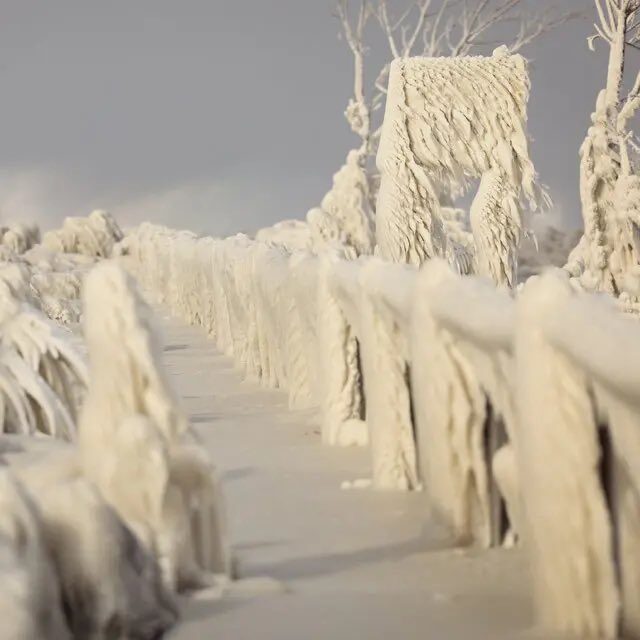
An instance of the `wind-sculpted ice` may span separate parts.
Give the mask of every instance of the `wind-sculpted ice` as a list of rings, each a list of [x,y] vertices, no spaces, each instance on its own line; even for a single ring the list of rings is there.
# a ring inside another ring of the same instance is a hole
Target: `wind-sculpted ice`
[[[386,112],[377,161],[382,177],[376,214],[376,235],[378,251],[384,259],[418,265],[434,257],[448,258],[458,271],[471,257],[461,257],[461,248],[454,238],[449,239],[441,210],[440,195],[443,190],[450,193],[465,189],[470,179],[481,179],[481,185],[471,210],[476,271],[490,277],[499,285],[514,287],[517,249],[523,227],[523,203],[535,209],[544,201],[528,151],[526,128],[526,108],[529,91],[529,81],[524,58],[500,48],[490,57],[430,58],[398,58],[391,66]]]
[[[87,383],[86,365],[70,341],[70,336],[48,319],[34,306],[30,305],[31,291],[23,269],[18,264],[0,265],[0,368],[2,372],[0,383],[0,415],[2,431],[12,433],[33,433],[37,431],[58,437],[69,439],[75,432],[76,420],[83,391]]]
[[[208,457],[194,436],[160,365],[159,348],[149,309],[141,300],[130,278],[115,263],[98,265],[85,282],[85,338],[91,362],[88,389],[79,418],[63,404],[66,379],[75,366],[84,367],[67,344],[53,330],[51,323],[33,310],[20,309],[0,326],[2,346],[0,365],[15,377],[3,381],[5,425],[14,426],[14,414],[24,422],[23,433],[31,434],[43,422],[42,431],[68,438],[78,429],[77,442],[4,436],[0,441],[0,460],[10,468],[0,478],[0,562],[3,573],[3,597],[15,607],[0,633],[1,638],[78,638],[132,637],[153,640],[174,624],[178,614],[173,595],[177,589],[210,587],[218,574],[227,580],[231,570],[224,532],[221,500]],[[57,412],[64,413],[67,432],[55,431]],[[27,548],[17,543],[28,534],[32,541]]]
[[[262,228],[256,233],[255,238],[257,241],[271,244],[284,246],[288,251],[304,250],[309,249],[311,245],[311,238],[309,226],[305,221],[299,220],[283,220],[269,227]]]
[[[30,439],[21,441],[5,437],[0,442],[0,450],[9,469],[0,471],[0,520],[9,525],[0,535],[1,545],[7,544],[7,553],[13,553],[13,565],[6,566],[2,576],[3,593],[2,606],[10,605],[12,597],[15,608],[7,611],[0,632],[2,639],[27,638],[81,639],[88,638],[133,637],[149,640],[158,637],[174,624],[177,618],[177,610],[171,594],[162,583],[158,564],[152,555],[131,532],[99,493],[94,485],[81,475],[78,457],[74,446]]]

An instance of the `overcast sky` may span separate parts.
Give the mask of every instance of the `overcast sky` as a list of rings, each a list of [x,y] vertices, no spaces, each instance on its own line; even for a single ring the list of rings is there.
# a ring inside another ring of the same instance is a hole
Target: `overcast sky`
[[[357,145],[342,115],[352,88],[351,57],[339,38],[331,0],[195,0],[0,0],[0,218],[36,220],[49,227],[68,215],[82,215],[97,207],[112,209],[125,225],[147,220],[217,234],[253,229],[284,218],[301,217],[320,200],[349,149]],[[529,114],[535,162],[556,203],[556,211],[571,223],[578,224],[578,151],[599,89],[604,85],[605,49],[590,53],[586,47],[592,16],[560,29],[525,51],[530,60],[533,88]],[[592,9],[593,0],[558,0],[559,7]]]

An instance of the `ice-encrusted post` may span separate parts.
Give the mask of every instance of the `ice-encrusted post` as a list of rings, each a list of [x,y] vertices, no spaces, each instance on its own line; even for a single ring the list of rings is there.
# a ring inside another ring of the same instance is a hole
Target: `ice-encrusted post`
[[[383,259],[419,265],[430,258],[457,255],[451,248],[443,224],[439,195],[443,188],[448,192],[464,189],[469,179],[481,179],[480,188],[471,210],[471,222],[474,239],[476,271],[491,278],[498,285],[514,287],[518,246],[523,226],[522,216],[524,201],[534,211],[544,199],[528,151],[526,124],[529,81],[525,60],[501,47],[490,57],[430,58],[399,58],[391,64],[386,112],[377,161],[382,178],[376,215],[377,250]]]
[[[490,542],[491,530],[489,516],[488,476],[483,444],[483,436],[486,417],[486,399],[473,369],[460,352],[452,335],[435,320],[430,303],[439,288],[453,283],[456,277],[441,261],[427,267],[420,272],[415,292],[411,335],[414,358],[412,372],[415,388],[420,390],[420,397],[416,399],[416,426],[421,476],[434,506],[451,528],[457,542],[464,544],[475,540],[487,547]]]
[[[322,411],[322,441],[329,445],[350,444],[364,444],[367,439],[367,426],[362,420],[364,416],[364,399],[362,393],[362,377],[359,358],[359,346],[357,338],[357,329],[347,316],[345,305],[352,304],[356,308],[351,320],[357,319],[359,315],[357,311],[358,299],[357,274],[359,267],[353,262],[339,262],[332,256],[324,256],[321,260],[319,279],[318,300],[318,335],[320,350],[322,381],[321,407]],[[343,285],[347,279],[357,286],[348,287],[349,293],[341,305],[332,280],[332,267],[340,270]]]
[[[401,322],[404,317],[407,321],[412,289],[402,283],[402,275],[409,276],[412,284],[414,274],[404,273],[404,268],[400,267],[393,273],[389,265],[373,260],[363,268],[360,277],[362,292],[360,301],[362,361],[366,404],[366,417],[370,440],[373,470],[373,486],[383,489],[418,489],[421,485],[418,475],[408,372],[409,346]]]
[[[518,428],[518,456],[525,512],[524,544],[529,555],[537,606],[543,624],[557,631],[572,633],[579,637],[616,637],[618,610],[616,578],[612,556],[612,527],[600,478],[600,450],[597,419],[586,373],[560,349],[550,335],[549,327],[562,305],[572,294],[567,282],[551,274],[528,283],[518,304],[516,341]]]

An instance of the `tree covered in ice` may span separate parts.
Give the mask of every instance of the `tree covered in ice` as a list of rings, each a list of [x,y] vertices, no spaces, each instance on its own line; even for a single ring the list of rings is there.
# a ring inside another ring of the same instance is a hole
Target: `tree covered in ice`
[[[17,223],[4,227],[0,227],[0,244],[8,248],[17,254],[22,254],[40,242],[40,230],[38,226],[33,224]]]
[[[572,17],[571,13],[557,11],[557,3],[521,0],[405,0],[391,4],[388,0],[337,0],[336,14],[340,21],[342,35],[353,55],[354,67],[353,95],[349,101],[345,116],[353,132],[360,138],[363,161],[376,154],[381,128],[380,119],[375,117],[384,103],[392,59],[418,56],[433,57],[442,56],[466,56],[486,50],[487,44],[495,41],[498,33],[500,40],[507,43],[512,53],[516,53],[536,39]],[[367,69],[367,54],[372,49],[380,50],[386,47],[388,59],[380,69]]]
[[[96,210],[86,217],[78,217],[66,218],[61,228],[45,233],[42,240],[44,246],[54,251],[65,253],[73,253],[103,258],[110,256],[114,246],[123,239],[123,234],[118,224],[110,213],[102,210]]]
[[[370,202],[369,186],[366,174],[362,166],[362,151],[352,150],[348,154],[345,164],[334,176],[332,189],[325,195],[319,208],[312,209],[307,216],[311,237],[311,246],[317,252],[321,252],[330,244],[345,248],[356,255],[370,254],[373,250],[373,223]]]
[[[584,235],[569,259],[567,268],[587,290],[605,291],[629,301],[637,301],[640,294],[640,272],[638,261],[640,254],[640,179],[637,162],[639,147],[630,125],[640,105],[640,73],[636,78],[631,89],[627,92],[624,87],[624,76],[627,51],[640,43],[640,3],[636,0],[595,0],[598,19],[596,33],[589,41],[591,47],[602,40],[609,48],[609,61],[605,88],[599,94],[592,122],[580,152],[580,190],[584,223]]]
[[[490,57],[412,58],[394,60],[391,66],[385,119],[377,160],[382,177],[376,214],[377,251],[387,260],[418,265],[433,257],[447,257],[460,272],[473,259],[476,271],[491,278],[497,285],[514,286],[517,263],[517,249],[523,228],[522,216],[524,204],[534,211],[545,199],[529,154],[526,126],[529,79],[524,57],[510,54],[503,46]],[[464,190],[471,179],[480,179],[480,186],[470,211],[474,256],[445,228],[441,194]]]

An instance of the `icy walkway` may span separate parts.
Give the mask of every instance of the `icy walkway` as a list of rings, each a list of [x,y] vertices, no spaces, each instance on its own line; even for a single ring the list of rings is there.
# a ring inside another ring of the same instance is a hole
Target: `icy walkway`
[[[424,495],[340,490],[342,481],[368,476],[368,462],[365,450],[321,447],[315,413],[287,410],[285,394],[242,382],[229,359],[219,354],[200,330],[165,319],[166,363],[192,420],[203,437],[222,476],[230,523],[230,533],[241,577],[269,576],[285,583],[287,592],[227,598],[220,601],[191,601],[184,609],[184,619],[173,637],[182,640],[414,640],[514,640],[530,623],[525,571],[519,553],[447,550],[444,533],[429,517]]]

